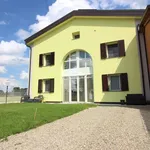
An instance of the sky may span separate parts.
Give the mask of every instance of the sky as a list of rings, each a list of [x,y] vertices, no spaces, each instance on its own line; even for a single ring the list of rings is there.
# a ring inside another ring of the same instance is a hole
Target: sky
[[[55,21],[73,10],[82,9],[145,9],[148,4],[150,4],[150,0],[0,0],[0,89],[5,90],[7,85],[9,86],[9,89],[11,89],[15,86],[18,86],[24,88],[28,86],[28,77],[29,55],[29,50],[26,46],[23,40]]]

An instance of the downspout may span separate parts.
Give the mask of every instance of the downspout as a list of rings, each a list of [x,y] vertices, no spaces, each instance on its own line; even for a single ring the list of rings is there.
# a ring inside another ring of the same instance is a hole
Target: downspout
[[[137,34],[138,38],[139,43],[138,41],[139,47],[140,60],[141,64],[142,76],[143,90],[143,94],[146,99],[146,95],[145,92],[146,94],[145,88],[145,84],[144,75],[144,71],[142,59],[141,44],[140,37],[139,33],[140,35],[139,29],[140,25],[138,23],[137,27],[137,31],[138,35]]]
[[[26,45],[28,46],[26,47],[29,47],[30,51],[30,56],[29,69],[29,73],[28,86],[28,95],[29,97],[31,93],[30,92],[31,81],[30,83],[31,75],[31,64],[32,54],[32,50],[31,46]]]

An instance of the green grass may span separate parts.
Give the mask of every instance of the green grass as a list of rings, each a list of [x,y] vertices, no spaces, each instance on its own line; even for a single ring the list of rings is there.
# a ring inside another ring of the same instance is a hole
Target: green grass
[[[83,104],[39,104],[26,103],[22,104],[1,104],[0,107],[0,139],[8,137],[10,135],[22,132],[39,126],[56,120],[73,114],[88,108],[90,107],[94,107],[97,105]],[[35,120],[34,119],[34,115],[37,108],[37,112]]]

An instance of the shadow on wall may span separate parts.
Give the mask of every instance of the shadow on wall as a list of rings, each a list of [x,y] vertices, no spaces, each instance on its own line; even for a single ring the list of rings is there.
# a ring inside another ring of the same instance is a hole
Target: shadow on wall
[[[120,102],[120,100],[125,100],[127,94],[142,94],[142,85],[140,73],[140,64],[138,52],[138,47],[136,45],[137,41],[136,40],[136,35],[132,40],[128,46],[129,47],[125,47],[126,51],[126,56],[122,58],[117,68],[113,73],[112,71],[112,74],[123,73],[128,73],[128,77],[129,91],[117,92],[105,92],[103,98],[102,96],[101,102]],[[111,63],[111,59],[107,61],[110,61],[110,65]],[[107,72],[104,73],[107,74]],[[118,59],[120,59],[119,57]]]

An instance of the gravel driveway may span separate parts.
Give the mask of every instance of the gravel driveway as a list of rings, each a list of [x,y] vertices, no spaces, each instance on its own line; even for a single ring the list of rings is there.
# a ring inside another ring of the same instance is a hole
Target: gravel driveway
[[[8,137],[8,141],[0,142],[0,149],[3,150],[149,150],[150,148],[149,126],[150,126],[150,106],[144,106],[132,108],[127,107],[115,106],[99,106],[97,107],[88,109],[69,117],[50,123],[29,131],[16,135]]]

